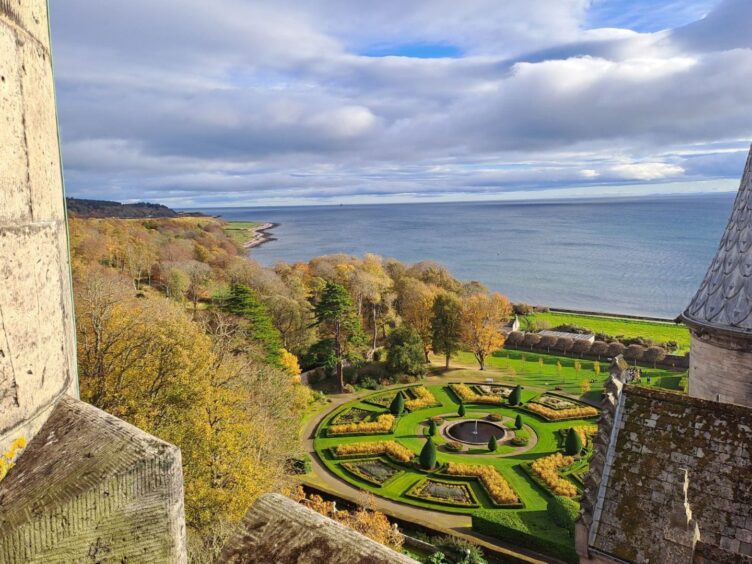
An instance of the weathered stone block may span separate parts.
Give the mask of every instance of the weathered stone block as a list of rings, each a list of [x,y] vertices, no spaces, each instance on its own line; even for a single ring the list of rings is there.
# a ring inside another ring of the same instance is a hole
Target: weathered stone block
[[[284,564],[348,564],[358,562],[372,564],[411,563],[415,561],[372,540],[279,494],[266,494],[256,502],[244,519],[241,533],[227,544],[219,559],[218,563],[239,564],[267,563]]]
[[[59,401],[48,419],[17,464],[0,484],[0,564],[68,562],[182,562],[186,560],[181,459],[178,449],[92,406],[66,396]]]

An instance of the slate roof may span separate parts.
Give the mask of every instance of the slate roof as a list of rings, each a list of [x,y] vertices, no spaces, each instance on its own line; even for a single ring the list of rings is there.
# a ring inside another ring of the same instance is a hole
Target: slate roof
[[[701,326],[752,335],[752,148],[746,163],[738,192],[731,215],[717,252],[698,291],[681,317],[690,324],[696,324]]]
[[[614,453],[604,474],[605,484],[602,510],[591,546],[604,553],[629,562],[666,562],[666,547],[672,531],[677,531],[677,508],[681,509],[685,500],[684,486],[687,482],[686,498],[692,518],[699,527],[700,539],[706,553],[714,551],[732,554],[737,562],[752,562],[744,556],[752,555],[752,410],[742,406],[718,403],[668,392],[626,385],[622,392],[624,401]]]

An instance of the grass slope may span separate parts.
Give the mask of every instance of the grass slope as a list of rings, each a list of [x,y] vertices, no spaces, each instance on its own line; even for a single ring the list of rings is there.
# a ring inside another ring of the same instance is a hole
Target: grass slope
[[[254,236],[253,228],[254,229],[264,224],[260,222],[228,222],[224,229],[225,233],[238,244],[242,245],[252,240]]]

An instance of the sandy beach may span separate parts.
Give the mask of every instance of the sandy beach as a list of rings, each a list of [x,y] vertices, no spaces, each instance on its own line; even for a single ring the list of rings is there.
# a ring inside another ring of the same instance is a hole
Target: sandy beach
[[[246,242],[243,246],[248,249],[254,248],[268,242],[276,240],[268,231],[280,225],[277,223],[273,223],[269,222],[248,230],[253,233],[253,237],[250,241]]]

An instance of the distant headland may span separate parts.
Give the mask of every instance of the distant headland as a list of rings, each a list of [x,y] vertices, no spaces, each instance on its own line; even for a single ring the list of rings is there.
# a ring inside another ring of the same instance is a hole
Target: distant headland
[[[126,204],[114,201],[72,198],[66,198],[66,204],[68,212],[72,216],[88,218],[108,218],[131,219],[183,217],[208,217],[200,212],[178,212],[164,205],[160,204],[141,202],[130,204]]]

